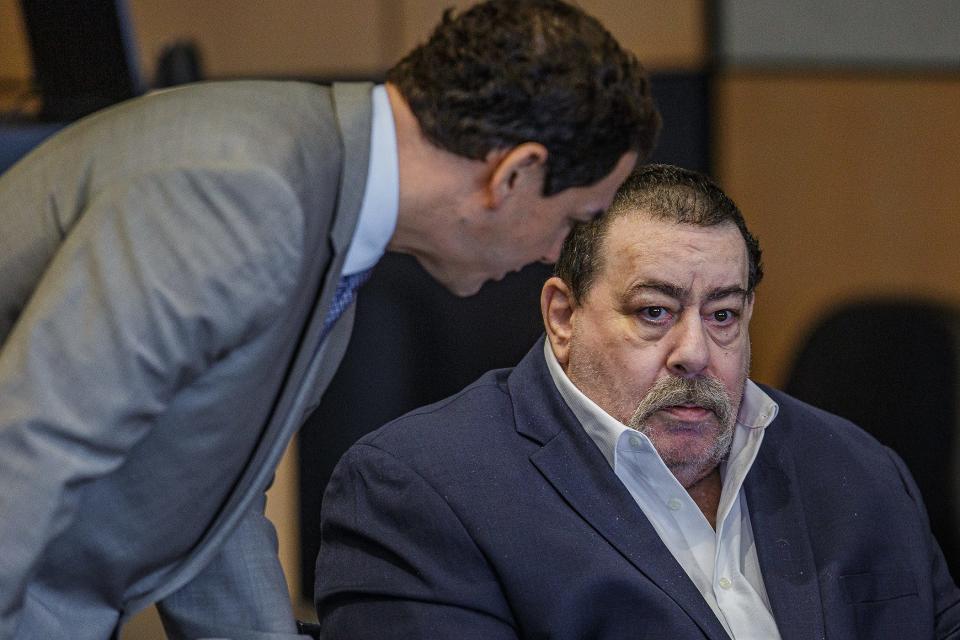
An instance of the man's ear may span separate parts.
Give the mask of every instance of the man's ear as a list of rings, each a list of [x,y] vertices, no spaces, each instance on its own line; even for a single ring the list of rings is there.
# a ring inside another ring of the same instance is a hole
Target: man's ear
[[[550,342],[555,356],[565,371],[569,362],[570,345],[573,331],[573,317],[576,306],[576,302],[569,286],[560,278],[555,276],[548,279],[541,290],[541,312],[547,338]]]
[[[515,192],[530,190],[539,195],[542,191],[548,152],[544,145],[534,142],[525,142],[506,151],[492,152],[487,156],[487,162],[491,164],[487,187],[487,206],[491,209],[496,209]]]

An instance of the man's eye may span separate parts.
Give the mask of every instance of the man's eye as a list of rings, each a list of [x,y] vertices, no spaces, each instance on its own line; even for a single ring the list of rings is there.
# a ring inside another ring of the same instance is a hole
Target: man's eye
[[[731,310],[721,310],[713,313],[712,316],[715,321],[721,324],[728,324],[736,319],[736,314]]]
[[[653,306],[641,309],[640,315],[647,319],[656,320],[665,318],[669,312],[663,307]]]

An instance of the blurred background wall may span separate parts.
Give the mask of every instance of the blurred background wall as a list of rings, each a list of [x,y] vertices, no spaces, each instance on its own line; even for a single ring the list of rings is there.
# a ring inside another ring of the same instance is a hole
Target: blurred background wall
[[[737,202],[763,245],[767,276],[760,289],[752,329],[754,378],[775,385],[783,384],[800,340],[824,313],[841,302],[868,297],[923,298],[960,307],[960,3],[953,0],[715,0],[582,0],[580,4],[595,15],[656,74],[666,77],[689,74],[708,78],[700,107],[708,118],[709,149],[707,167]],[[129,0],[130,17],[144,77],[152,78],[160,50],[177,39],[190,39],[199,47],[206,77],[376,78],[428,32],[446,6],[468,6],[470,2],[445,0],[160,0]],[[281,536],[281,554],[294,595],[301,596],[298,532],[296,442],[272,487],[269,510]],[[19,99],[31,76],[30,58],[17,0],[0,0],[0,111]],[[142,616],[126,629],[125,638],[150,638],[157,633],[154,621]],[[664,110],[668,127],[675,113]]]

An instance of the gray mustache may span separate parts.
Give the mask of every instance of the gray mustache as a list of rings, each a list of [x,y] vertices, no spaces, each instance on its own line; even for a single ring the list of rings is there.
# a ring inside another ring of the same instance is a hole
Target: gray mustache
[[[656,412],[665,408],[678,405],[696,405],[712,411],[716,416],[720,425],[731,424],[733,411],[732,403],[722,384],[714,378],[706,377],[688,379],[676,377],[667,377],[656,382],[639,404],[628,426],[637,428]]]

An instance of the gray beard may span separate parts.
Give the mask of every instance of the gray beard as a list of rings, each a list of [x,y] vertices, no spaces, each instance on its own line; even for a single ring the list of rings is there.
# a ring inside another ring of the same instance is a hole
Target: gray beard
[[[629,421],[628,426],[650,437],[650,428],[647,422],[656,412],[672,406],[693,404],[712,411],[716,416],[719,429],[712,447],[702,455],[694,459],[676,460],[663,460],[674,474],[683,469],[692,470],[709,471],[727,457],[732,443],[736,415],[732,402],[722,384],[714,378],[705,377],[688,379],[670,376],[657,381],[643,398]],[[656,446],[656,441],[651,437],[652,442]]]

